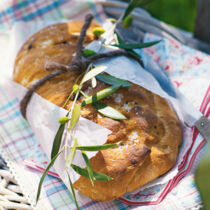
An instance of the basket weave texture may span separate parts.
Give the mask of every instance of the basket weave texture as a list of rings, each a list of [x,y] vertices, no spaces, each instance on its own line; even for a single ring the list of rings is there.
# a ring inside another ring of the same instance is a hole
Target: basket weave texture
[[[22,192],[22,191],[14,178],[10,172],[3,159],[0,156],[0,210],[14,209],[21,210],[28,210],[32,209],[31,205],[29,204],[27,200],[24,196]]]

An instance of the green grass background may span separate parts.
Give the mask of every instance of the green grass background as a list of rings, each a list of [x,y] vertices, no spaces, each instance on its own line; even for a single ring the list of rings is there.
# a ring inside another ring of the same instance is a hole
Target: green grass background
[[[175,26],[182,29],[193,32],[194,28],[195,19],[196,11],[196,0],[153,0],[146,6],[145,7],[146,10],[150,12],[153,16],[167,23]]]

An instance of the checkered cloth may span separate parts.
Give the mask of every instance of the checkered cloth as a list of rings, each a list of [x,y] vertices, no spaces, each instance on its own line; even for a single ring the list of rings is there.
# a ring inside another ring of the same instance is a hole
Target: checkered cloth
[[[7,91],[0,85],[0,137],[1,153],[8,164],[10,168],[29,200],[34,205],[34,199],[41,174],[35,171],[32,171],[24,167],[24,160],[29,159],[39,164],[40,166],[45,167],[48,160],[46,156],[40,147],[39,143],[27,123],[22,117],[19,110],[19,99],[8,97]],[[167,209],[187,209],[195,207],[199,208],[201,200],[193,179],[193,167],[199,160],[200,152],[205,142],[198,134],[196,130],[192,129],[192,142],[181,165],[179,167],[179,174],[168,182],[160,186],[131,194],[126,195],[117,200],[104,203],[93,201],[89,199],[84,203],[80,205],[81,209]],[[202,53],[178,44],[171,40],[164,39],[159,45],[143,50],[140,52],[145,62],[155,61],[169,76],[177,87],[192,101],[195,106],[200,107],[201,112],[208,118],[210,114],[209,104],[210,94],[210,88],[208,82],[209,75],[208,70],[210,62],[210,57]],[[2,50],[0,50],[1,63],[6,62],[8,54],[6,52],[9,41],[10,30],[14,22],[21,20],[28,21],[39,20],[45,20],[76,19],[90,11],[95,14],[98,21],[101,22],[105,17],[101,6],[91,1],[83,1],[83,3],[76,1],[56,0],[18,0],[16,1],[1,1],[0,6],[0,42]],[[47,176],[44,182],[40,201],[38,202],[37,209],[76,209],[73,200],[65,186],[59,179]],[[156,40],[158,37],[151,34],[146,34],[144,41]],[[3,75],[6,70],[2,70],[0,74]],[[196,90],[196,94],[192,94],[193,90]]]

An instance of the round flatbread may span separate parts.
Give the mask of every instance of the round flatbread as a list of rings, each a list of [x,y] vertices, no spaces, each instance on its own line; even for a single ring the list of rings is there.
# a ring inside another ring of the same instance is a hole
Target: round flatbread
[[[182,141],[182,131],[180,123],[176,115],[166,100],[155,94],[135,84],[130,85],[132,86],[119,88],[114,94],[109,97],[101,100],[106,104],[118,110],[128,118],[125,120],[115,120],[105,117],[100,114],[90,105],[82,107],[81,115],[86,118],[111,130],[113,132],[108,136],[107,143],[120,143],[117,147],[112,148],[98,152],[90,161],[94,171],[103,172],[114,179],[108,182],[96,181],[93,187],[88,179],[82,176],[74,183],[74,187],[87,196],[95,200],[102,201],[108,201],[118,198],[127,192],[130,192],[138,188],[165,173],[172,168],[176,161],[180,145]],[[61,64],[69,64],[76,49],[76,44],[83,22],[77,21],[72,22],[57,24],[46,27],[29,38],[20,50],[16,58],[13,77],[15,81],[28,88],[34,84],[49,73],[45,69],[45,63],[50,61],[57,62]],[[63,106],[70,93],[75,82],[81,72],[77,71],[72,71],[51,79],[41,86],[36,92],[44,98],[59,106]],[[92,88],[90,84],[86,83],[84,93],[91,95],[109,86],[98,80],[96,88]],[[88,29],[85,41],[86,44],[93,40],[92,28],[98,25],[92,22],[92,26]],[[72,99],[65,107],[66,109],[70,108],[72,104]],[[76,103],[81,103],[84,98],[81,95]]]

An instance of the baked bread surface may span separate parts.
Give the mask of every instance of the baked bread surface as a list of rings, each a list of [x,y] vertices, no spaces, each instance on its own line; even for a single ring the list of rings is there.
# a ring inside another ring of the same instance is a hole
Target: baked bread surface
[[[172,168],[176,161],[180,144],[182,140],[182,132],[180,123],[172,109],[166,100],[155,94],[133,83],[130,87],[121,88],[111,96],[103,100],[104,103],[113,107],[122,113],[127,116],[127,120],[114,120],[100,115],[90,104],[82,108],[82,116],[111,130],[113,132],[109,135],[106,143],[115,143],[120,142],[119,146],[98,152],[90,161],[94,170],[111,176],[114,179],[108,182],[95,181],[93,188],[88,178],[81,177],[74,183],[74,187],[87,196],[95,200],[102,201],[108,201],[118,198],[127,192],[130,192],[151,181],[165,173]],[[44,68],[46,61],[54,61],[63,64],[69,64],[76,49],[76,44],[83,22],[79,21],[73,21],[66,23],[56,24],[45,28],[35,34],[27,40],[20,50],[16,58],[13,77],[14,81],[28,88],[49,73]],[[47,100],[59,106],[63,106],[72,89],[72,87],[81,72],[77,71],[73,71],[49,80],[35,91],[40,95]],[[85,94],[91,95],[108,86],[102,82],[97,81],[97,87],[93,89],[90,84],[86,84]],[[90,42],[95,38],[90,30],[98,24],[92,23],[91,27],[88,29],[85,44]],[[71,99],[65,108],[67,109],[71,107],[72,102]],[[81,103],[83,99],[81,95],[77,103]]]

